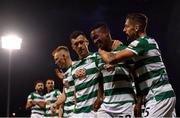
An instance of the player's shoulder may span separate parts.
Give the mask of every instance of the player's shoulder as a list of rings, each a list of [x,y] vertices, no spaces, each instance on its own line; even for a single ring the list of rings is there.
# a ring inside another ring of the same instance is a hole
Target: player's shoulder
[[[120,45],[115,49],[112,51],[114,52],[123,50],[127,48],[128,46],[121,44],[123,45]]]
[[[87,59],[89,57],[94,57],[99,53],[97,52],[90,52],[88,56],[87,55]]]
[[[30,95],[34,95],[38,94],[34,91],[29,94]]]

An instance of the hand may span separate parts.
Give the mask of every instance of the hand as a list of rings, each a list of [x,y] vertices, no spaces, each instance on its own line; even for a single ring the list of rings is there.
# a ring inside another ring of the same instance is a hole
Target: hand
[[[96,99],[96,100],[93,106],[93,111],[97,112],[97,111],[100,107],[102,103],[102,99]]]
[[[141,117],[141,104],[135,104],[134,111],[135,118],[136,117]]]
[[[52,104],[54,105],[50,107],[52,108],[50,108],[52,113],[55,113],[57,109],[57,104]]]
[[[37,105],[37,102],[35,101],[31,101],[31,103],[33,106]]]
[[[112,48],[112,50],[116,49],[118,47],[123,44],[122,42],[118,40],[114,40],[111,48]]]
[[[67,79],[66,81],[64,81],[63,85],[64,83],[64,87],[68,88],[69,86]]]
[[[51,101],[49,99],[46,103],[46,105],[50,105],[51,103]]]
[[[63,80],[64,76],[64,73],[61,69],[60,71],[57,69],[55,69],[56,76],[59,78],[61,79],[59,80]]]
[[[109,63],[110,61],[110,57],[111,57],[109,52],[105,51],[101,49],[98,50],[98,51],[100,55],[106,63]]]
[[[105,64],[104,67],[108,72],[112,71],[116,70],[115,69],[114,65],[109,64]]]

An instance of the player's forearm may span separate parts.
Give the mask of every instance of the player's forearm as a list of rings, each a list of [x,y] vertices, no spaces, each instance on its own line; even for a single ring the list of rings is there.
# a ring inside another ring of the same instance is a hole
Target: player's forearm
[[[58,98],[56,102],[55,103],[56,106],[58,106],[65,102],[66,98],[65,94],[63,92]]]
[[[123,50],[114,54],[110,54],[109,59],[109,63],[112,64],[116,64],[120,62],[124,61],[131,58],[132,57],[136,55],[133,53],[133,52],[126,49],[124,50]]]
[[[39,101],[41,102],[36,102],[37,105],[42,108],[45,108],[46,104],[47,103],[43,102]]]
[[[33,107],[32,101],[28,101],[26,104],[26,109],[31,109],[32,105]]]
[[[26,105],[26,109],[30,109],[32,106],[32,104],[28,103]]]
[[[136,102],[134,110],[134,113],[135,117],[141,117],[141,109],[143,96],[139,95],[136,95]]]
[[[142,104],[142,102],[143,96],[141,95],[136,95],[136,100],[137,104]]]

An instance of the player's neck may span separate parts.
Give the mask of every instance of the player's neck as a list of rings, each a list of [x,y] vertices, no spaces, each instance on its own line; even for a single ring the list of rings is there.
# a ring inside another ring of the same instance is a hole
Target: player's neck
[[[139,34],[139,38],[144,38],[146,35],[146,33],[144,32],[140,33]]]
[[[70,58],[67,62],[67,67],[69,68],[72,64],[72,60]]]

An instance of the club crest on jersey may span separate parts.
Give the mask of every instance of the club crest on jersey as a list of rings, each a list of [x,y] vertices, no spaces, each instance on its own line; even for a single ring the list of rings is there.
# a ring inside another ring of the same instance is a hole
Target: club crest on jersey
[[[87,69],[84,68],[76,70],[75,74],[76,78],[80,79],[81,80],[85,78],[86,78],[86,70]]]

